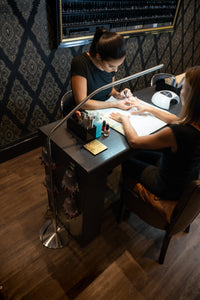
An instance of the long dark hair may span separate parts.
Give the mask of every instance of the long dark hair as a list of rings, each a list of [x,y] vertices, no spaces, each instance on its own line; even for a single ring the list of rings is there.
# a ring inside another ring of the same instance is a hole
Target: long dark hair
[[[101,59],[107,61],[111,59],[119,59],[125,56],[126,54],[126,47],[124,38],[122,36],[115,32],[110,32],[108,31],[104,28],[100,28],[96,30],[91,46],[89,52],[92,57],[96,57],[97,52],[100,55]]]
[[[193,123],[199,126],[200,124],[200,66],[196,66],[186,70],[185,74],[185,78],[187,85],[189,89],[186,99],[184,99],[184,103],[181,115],[181,123],[185,124],[188,123]]]

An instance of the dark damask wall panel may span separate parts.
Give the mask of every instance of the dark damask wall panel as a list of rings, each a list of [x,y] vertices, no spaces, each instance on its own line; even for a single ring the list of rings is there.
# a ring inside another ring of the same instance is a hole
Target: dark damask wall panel
[[[51,49],[53,36],[49,31],[47,9],[45,0],[0,0],[0,104],[0,145],[1,149],[33,136],[38,133],[38,128],[43,125],[56,120],[60,118],[60,100],[65,91],[70,89],[70,65],[72,57],[89,49],[89,45],[70,48]],[[186,67],[192,66],[200,63],[200,2],[197,0],[182,0],[179,12],[175,31],[171,33],[161,33],[157,35],[147,35],[130,38],[127,42],[128,48],[127,57],[123,65],[119,69],[117,76],[118,79],[151,67],[164,62],[163,72],[178,74],[184,71]],[[148,75],[131,82],[127,83],[132,91],[145,87],[149,84],[151,75]]]

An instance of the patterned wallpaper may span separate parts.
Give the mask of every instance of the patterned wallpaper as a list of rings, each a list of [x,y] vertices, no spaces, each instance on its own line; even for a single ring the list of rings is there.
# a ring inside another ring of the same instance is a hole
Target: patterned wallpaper
[[[51,34],[48,30],[48,20],[46,4],[46,0],[0,0],[0,7],[0,126],[0,145],[1,149],[33,135],[37,132],[39,127],[60,118],[60,101],[61,97],[70,87],[70,65],[72,57],[84,51],[88,51],[89,45],[70,48],[64,48],[50,49],[50,44]],[[142,36],[133,37],[128,40],[128,46],[127,57],[124,64],[120,67],[116,78],[119,79],[129,75],[154,66],[163,62],[164,68],[160,71],[176,74],[183,72],[186,67],[198,64],[200,64],[200,1],[196,0],[182,0],[176,26],[176,30],[171,33],[162,33],[155,35],[150,34]],[[132,91],[149,85],[151,75],[148,75],[131,82],[127,83]]]

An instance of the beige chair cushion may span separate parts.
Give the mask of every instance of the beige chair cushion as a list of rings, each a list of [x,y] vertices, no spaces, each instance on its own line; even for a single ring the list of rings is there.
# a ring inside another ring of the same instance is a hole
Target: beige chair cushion
[[[145,188],[142,184],[136,182],[132,179],[125,179],[124,186],[126,191],[124,195],[124,199],[123,200],[129,209],[137,214],[147,222],[153,226],[163,229],[170,223],[173,212],[178,202],[179,201],[165,200],[160,198],[156,196]]]
[[[152,208],[158,212],[168,223],[170,223],[172,214],[176,205],[177,205],[177,201],[167,200],[165,200],[156,196],[146,189],[142,184],[138,183],[133,187],[134,192],[138,194],[142,200],[152,206]]]

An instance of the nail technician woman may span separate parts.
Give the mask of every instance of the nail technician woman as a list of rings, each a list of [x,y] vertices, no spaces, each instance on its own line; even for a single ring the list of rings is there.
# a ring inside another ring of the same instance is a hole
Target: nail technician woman
[[[89,52],[81,54],[73,58],[71,65],[71,83],[73,94],[76,104],[79,104],[85,97],[98,88],[115,81],[115,76],[119,66],[124,62],[126,55],[126,47],[124,38],[115,32],[110,32],[102,28],[96,30]],[[131,108],[131,102],[129,102],[128,97],[132,95],[130,90],[127,88],[120,92],[119,92],[113,87],[109,88],[109,89],[102,91],[95,95],[84,104],[83,109],[99,109],[113,107],[128,110]],[[115,97],[115,101],[111,102],[104,101],[111,96]]]

